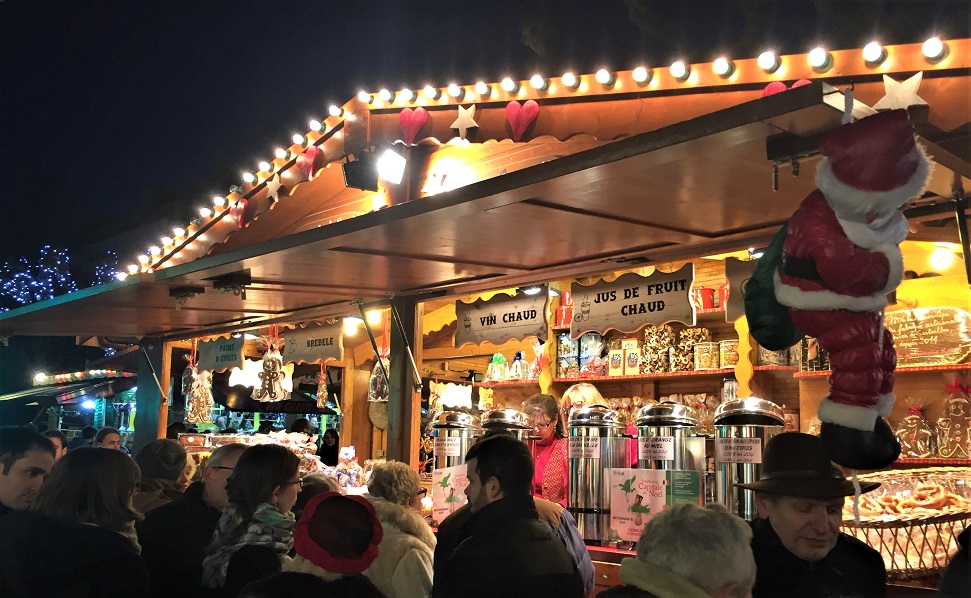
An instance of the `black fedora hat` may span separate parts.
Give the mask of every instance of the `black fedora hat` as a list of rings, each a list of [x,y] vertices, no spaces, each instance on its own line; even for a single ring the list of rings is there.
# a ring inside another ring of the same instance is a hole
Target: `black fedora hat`
[[[854,494],[853,483],[846,479],[842,471],[829,460],[821,440],[816,436],[795,432],[786,432],[771,438],[766,444],[762,459],[762,467],[759,481],[746,484],[735,484],[739,487],[769,494],[822,499],[850,496]],[[861,490],[864,494],[878,488],[881,484],[873,482],[860,482]]]

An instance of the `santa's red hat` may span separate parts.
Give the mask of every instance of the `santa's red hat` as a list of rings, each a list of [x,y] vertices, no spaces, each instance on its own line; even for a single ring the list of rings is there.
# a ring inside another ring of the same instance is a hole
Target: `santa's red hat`
[[[821,136],[819,147],[824,159],[817,168],[816,184],[833,207],[844,213],[848,211],[863,215],[869,212],[883,212],[898,208],[910,200],[922,194],[930,175],[930,160],[920,145],[916,143],[912,126],[905,110],[894,110],[880,113],[840,127]]]

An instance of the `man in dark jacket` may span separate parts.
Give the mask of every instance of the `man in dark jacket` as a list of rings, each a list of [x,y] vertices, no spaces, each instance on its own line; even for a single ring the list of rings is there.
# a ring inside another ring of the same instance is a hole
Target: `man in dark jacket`
[[[473,515],[463,526],[452,553],[435,559],[433,597],[519,596],[533,598],[537,596],[583,597],[583,584],[566,549],[547,524],[540,521],[530,491],[533,474],[533,464],[528,448],[521,442],[508,436],[495,436],[478,441],[466,455],[469,484],[465,490]]]
[[[206,464],[202,482],[193,483],[180,499],[151,511],[136,527],[142,548],[142,556],[149,567],[152,596],[192,596],[200,592],[203,560],[217,523],[228,500],[225,487],[239,457],[246,447],[239,444],[230,444],[215,449]]]
[[[754,535],[752,545],[758,572],[753,597],[878,597],[886,595],[886,570],[881,554],[862,542],[839,531],[845,498],[854,494],[853,484],[830,462],[820,439],[812,435],[797,433],[783,433],[768,440],[763,455],[760,481],[737,486],[754,491],[759,518],[751,524]],[[863,482],[860,487],[864,493],[876,489],[880,484]]]
[[[49,439],[28,428],[22,427],[1,427],[0,432],[0,515],[27,510],[40,490],[44,480],[53,467],[55,458],[55,447]]]

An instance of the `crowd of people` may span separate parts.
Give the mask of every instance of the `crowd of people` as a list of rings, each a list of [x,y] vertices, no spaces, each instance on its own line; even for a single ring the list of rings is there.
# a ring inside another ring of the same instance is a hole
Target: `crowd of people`
[[[285,595],[380,597],[591,596],[595,590],[594,567],[570,513],[557,501],[534,496],[540,483],[529,447],[506,432],[489,433],[467,452],[468,503],[443,521],[435,534],[421,514],[422,486],[418,474],[405,463],[390,461],[375,464],[365,496],[341,495],[334,480],[320,474],[301,477],[298,456],[283,446],[229,444],[213,451],[196,481],[186,484],[187,458],[184,448],[171,439],[159,439],[140,448],[133,458],[110,446],[112,432],[90,435],[91,444],[72,449],[63,434],[5,426],[0,433],[0,595],[5,597],[236,596],[254,598]],[[618,571],[623,584],[601,591],[601,597],[653,597],[886,596],[886,573],[879,553],[839,531],[843,502],[855,488],[826,457],[817,437],[789,432],[771,439],[764,450],[762,479],[741,486],[754,492],[760,518],[749,524],[720,506],[674,505],[654,516],[645,526],[634,556],[624,559]],[[942,580],[943,595],[969,595],[968,556],[964,547]],[[534,400],[534,417],[549,419],[546,429],[555,429],[554,404]]]

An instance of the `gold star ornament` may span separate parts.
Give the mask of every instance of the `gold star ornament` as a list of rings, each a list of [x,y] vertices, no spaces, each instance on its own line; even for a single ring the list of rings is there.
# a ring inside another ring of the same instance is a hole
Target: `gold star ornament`
[[[886,75],[882,76],[885,87],[885,96],[878,101],[873,107],[876,110],[906,109],[911,106],[928,104],[923,99],[917,96],[917,92],[922,78],[922,72],[919,72],[904,81],[899,82]]]
[[[477,128],[478,126],[474,120],[475,106],[474,104],[467,109],[460,105],[458,107],[458,118],[451,124],[451,128],[459,131],[460,138],[465,140],[468,128]]]

